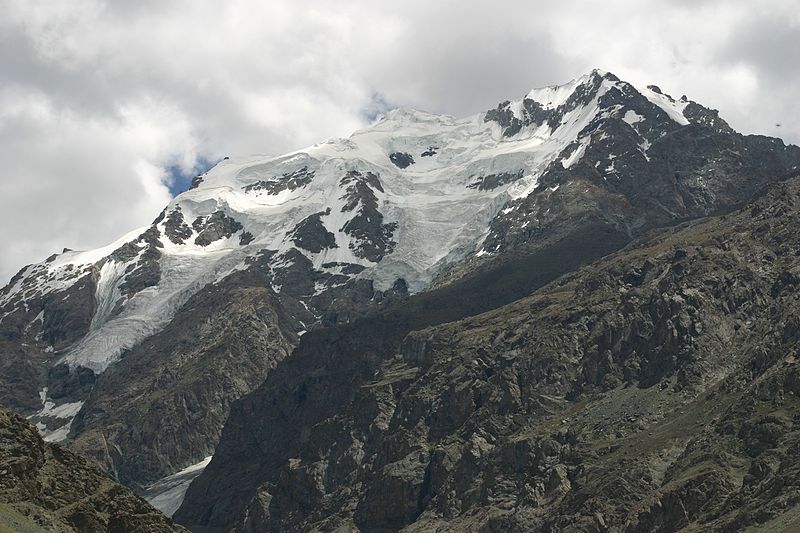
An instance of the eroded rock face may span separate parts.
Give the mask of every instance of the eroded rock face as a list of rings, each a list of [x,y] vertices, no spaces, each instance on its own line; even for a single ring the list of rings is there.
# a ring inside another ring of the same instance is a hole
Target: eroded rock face
[[[96,380],[96,374],[91,370],[81,366],[70,368],[66,363],[59,363],[49,369],[47,379],[47,388],[48,398],[58,402],[75,402],[82,401],[90,392]]]
[[[507,172],[495,174],[489,174],[485,176],[479,176],[471,183],[466,187],[481,190],[491,190],[505,184],[513,182],[522,178],[524,171],[520,170],[516,172]]]
[[[160,232],[155,226],[151,226],[135,240],[125,244],[113,252],[108,259],[123,263],[130,262],[126,268],[124,278],[119,287],[120,292],[124,297],[129,298],[144,289],[158,284],[161,278],[161,267],[159,261],[161,254],[159,249],[164,247],[160,240]],[[101,269],[107,258],[99,262],[97,266]]]
[[[367,319],[338,332],[306,336],[295,354],[280,365],[262,387],[236,405],[212,464],[191,488],[177,517],[185,523],[232,527],[239,531],[356,528],[361,531],[609,531],[740,530],[749,526],[776,527],[797,504],[800,389],[800,300],[793,281],[800,271],[800,177],[774,187],[749,206],[737,212],[656,232],[615,254],[561,278],[512,304],[462,320],[425,329],[425,305],[412,298],[405,305],[418,311],[407,315],[401,306],[382,319]]]
[[[131,486],[141,487],[212,454],[231,403],[260,384],[272,368],[291,351],[297,339],[295,329],[260,271],[250,270],[235,274],[219,284],[208,286],[189,300],[165,329],[128,353],[123,359],[98,376],[86,403],[71,427],[72,448],[95,460],[121,481]]]
[[[378,209],[378,201],[373,189],[383,193],[383,188],[377,175],[371,172],[363,173],[354,170],[347,173],[340,183],[347,188],[344,198],[348,202],[342,207],[343,212],[356,210],[357,214],[345,223],[341,230],[352,237],[349,247],[357,257],[363,258],[373,262],[379,262],[386,254],[391,253],[397,243],[391,239],[398,226],[394,223],[383,224],[384,216]]]
[[[499,124],[505,136],[515,136],[524,128],[549,130],[575,118],[571,113],[583,113],[586,106],[596,105],[600,110],[554,160],[543,169],[530,193],[509,201],[491,222],[489,233],[476,256],[441,268],[433,285],[441,286],[509,253],[539,249],[586,224],[605,226],[609,233],[628,235],[629,240],[641,236],[651,229],[736,208],[772,182],[795,172],[800,168],[800,148],[761,136],[744,136],[733,131],[715,112],[683,97],[677,101],[658,90],[654,91],[672,110],[672,114],[632,86],[611,75],[595,72],[568,99],[546,108],[529,98],[517,103],[505,102],[485,115],[485,121]],[[468,187],[483,190],[519,180],[512,171],[476,178]]]
[[[199,187],[202,183],[204,179],[204,175],[196,175],[192,180],[190,184],[189,190],[195,189]]]
[[[277,194],[285,190],[293,191],[306,185],[313,179],[315,172],[311,170],[306,166],[296,171],[284,173],[283,175],[267,180],[260,180],[254,183],[247,185],[242,189],[246,192],[255,192],[264,191],[270,194]]]
[[[414,164],[414,159],[412,155],[404,152],[394,152],[389,155],[390,161],[396,166],[401,169],[404,169]],[[430,149],[421,155],[425,156],[428,155],[433,155],[434,151],[432,154]]]
[[[337,246],[334,234],[327,230],[321,220],[321,216],[330,214],[330,209],[323,212],[313,214],[301,221],[297,225],[290,234],[295,245],[313,253],[318,253],[325,249],[336,248]]]
[[[252,265],[265,271],[272,285],[282,287],[278,298],[282,306],[293,319],[296,329],[311,330],[349,323],[407,298],[409,294],[405,280],[397,279],[392,287],[386,290],[376,290],[372,280],[351,278],[365,269],[362,265],[350,263],[327,263],[322,265],[323,270],[315,269],[310,260],[302,253],[296,250],[290,250],[278,257],[278,265],[268,264],[275,256],[274,252],[264,251]]]
[[[554,246],[545,254],[536,254],[513,265],[478,275],[468,281],[410,298],[405,305],[388,306],[388,311],[351,320],[336,328],[315,330],[304,335],[302,344],[284,364],[275,369],[281,373],[263,387],[275,393],[276,397],[286,395],[305,403],[304,414],[286,433],[282,431],[271,434],[267,448],[283,450],[287,443],[297,442],[303,432],[327,416],[336,417],[342,408],[340,402],[358,390],[364,379],[373,379],[376,357],[399,346],[404,336],[410,331],[438,323],[456,320],[509,302],[589,259],[600,257],[620,245],[617,241],[594,235],[591,226],[578,236]],[[233,466],[228,480],[215,479],[215,489],[198,488],[206,499],[223,493],[222,501],[212,502],[205,500],[192,503],[213,523],[219,524],[221,520],[230,519],[231,507],[252,497],[247,491],[251,482],[258,486],[250,459]],[[224,448],[228,454],[249,453],[247,445],[241,443]],[[248,415],[232,417],[228,420],[245,420],[261,409],[241,403]],[[317,353],[327,353],[323,367],[307,373],[318,364]],[[280,410],[262,416],[284,416]],[[360,412],[373,412],[365,407]],[[401,291],[404,283],[397,283]],[[283,384],[272,391],[275,384]],[[203,481],[195,481],[203,488]]]
[[[180,206],[175,206],[173,210],[166,217],[165,228],[165,232],[170,241],[176,244],[181,244],[191,237],[193,233],[192,230],[186,222],[182,213]]]
[[[667,225],[739,206],[777,176],[784,176],[800,159],[800,149],[791,146],[775,149],[773,142],[758,136],[745,137],[728,131],[712,131],[706,126],[692,124],[657,139],[644,154],[638,146],[638,137],[630,136],[630,126],[623,121],[606,120],[603,135],[593,136],[580,161],[568,169],[558,161],[546,171],[534,192],[529,197],[511,202],[505,213],[493,221],[482,249],[493,253],[539,245],[540,238],[553,238],[566,229],[564,222],[593,218],[610,229],[635,237],[654,227]],[[573,145],[566,150],[565,157],[573,150],[583,149]]]
[[[243,225],[222,211],[217,211],[206,217],[200,217],[193,222],[193,228],[199,233],[195,240],[195,244],[202,246],[207,246],[214,242],[224,238],[229,238],[235,233],[243,229]]]
[[[75,269],[64,269],[67,276],[74,276],[78,279],[65,289],[47,292],[42,288],[47,276],[43,270],[40,274],[25,278],[22,283],[22,289],[0,309],[0,355],[0,403],[29,416],[41,407],[40,392],[47,384],[47,368],[59,359],[59,351],[69,346],[88,332],[96,309],[95,295],[98,269],[91,267],[79,271]]]
[[[7,531],[114,532],[186,532],[184,528],[174,523],[143,500],[102,473],[98,468],[59,445],[43,442],[36,429],[20,416],[0,406],[0,529]]]

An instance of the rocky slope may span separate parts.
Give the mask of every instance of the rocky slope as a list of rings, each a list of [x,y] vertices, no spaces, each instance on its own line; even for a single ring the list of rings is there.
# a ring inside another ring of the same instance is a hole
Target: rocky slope
[[[191,487],[176,517],[184,523],[245,531],[738,531],[754,525],[772,531],[792,531],[800,525],[800,463],[800,314],[800,179],[780,183],[737,212],[654,232],[600,261],[558,279],[516,302],[466,319],[426,328],[441,318],[421,301],[434,293],[415,297],[387,314],[362,320],[348,327],[309,333],[258,389],[235,404],[212,462]],[[435,301],[448,302],[446,293]]]
[[[760,188],[798,169],[800,150],[777,139],[739,135],[713,111],[683,97],[675,100],[655,87],[637,88],[608,73],[594,71],[565,85],[533,90],[522,98],[463,119],[397,109],[354,135],[276,157],[256,156],[228,159],[195,180],[191,189],[176,197],[152,223],[99,250],[63,252],[22,270],[0,294],[0,400],[35,421],[47,439],[64,441],[137,490],[203,462],[214,450],[231,403],[256,388],[291,351],[304,333],[348,324],[436,289],[403,309],[425,308],[392,326],[392,344],[415,328],[458,319],[511,302],[565,272],[618,249],[650,229],[736,208]]]
[[[188,460],[195,463],[212,454],[231,401],[258,386],[270,369],[290,352],[298,338],[264,277],[243,270],[193,296],[164,330],[146,340],[125,355],[126,364],[112,365],[98,380],[72,424],[74,438],[70,444],[73,449],[97,461],[122,482],[132,486],[143,480],[152,481],[183,468]]]
[[[70,533],[186,532],[184,528],[175,524],[143,500],[105,475],[96,467],[57,444],[45,443],[31,423],[0,406],[0,531],[33,533],[56,532]]]

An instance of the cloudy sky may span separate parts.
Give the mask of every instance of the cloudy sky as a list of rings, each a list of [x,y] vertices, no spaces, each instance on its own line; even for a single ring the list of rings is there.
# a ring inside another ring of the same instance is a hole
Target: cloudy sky
[[[407,0],[403,2],[266,0],[173,0],[0,0],[0,285],[25,264],[41,260],[64,247],[83,249],[106,244],[132,229],[149,223],[195,171],[227,154],[277,154],[335,136],[345,136],[388,107],[404,106],[462,116],[482,111],[504,99],[519,97],[535,86],[563,83],[597,66],[633,83],[654,83],[675,96],[683,94],[717,110],[740,132],[776,135],[800,144],[800,11],[797,0],[671,0],[537,1]]]

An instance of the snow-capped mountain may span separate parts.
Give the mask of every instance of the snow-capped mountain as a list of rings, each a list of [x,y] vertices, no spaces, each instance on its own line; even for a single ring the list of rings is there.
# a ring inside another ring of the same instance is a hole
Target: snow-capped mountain
[[[6,382],[19,384],[0,401],[33,415],[49,438],[76,438],[91,429],[119,446],[106,461],[117,466],[127,460],[127,447],[103,425],[113,409],[98,407],[107,369],[122,373],[143,358],[167,349],[184,365],[191,340],[177,347],[164,339],[170,326],[210,297],[256,275],[271,303],[287,351],[306,330],[338,323],[433,287],[440,287],[513,254],[542,250],[568,235],[579,235],[583,228],[607,227],[608,249],[618,247],[649,228],[707,214],[739,204],[759,188],[798,167],[800,153],[776,139],[739,136],[713,111],[683,97],[675,99],[655,87],[636,87],[602,71],[594,71],[564,85],[532,90],[520,100],[506,101],[491,110],[462,119],[403,109],[392,111],[372,125],[344,139],[335,139],[284,155],[226,158],[173,200],[150,226],[136,230],[107,246],[87,252],[65,251],[21,270],[0,293],[0,327]],[[177,454],[124,480],[139,483],[180,470],[213,452],[214,435],[204,445]],[[227,402],[248,391],[249,384],[234,390]],[[169,405],[187,410],[185,398]],[[68,425],[80,409],[78,427]]]
[[[320,278],[298,298],[309,306],[317,295],[354,277],[369,279],[382,291],[403,278],[412,292],[424,290],[444,265],[475,255],[492,253],[484,245],[492,222],[502,221],[517,200],[532,195],[544,174],[556,164],[568,170],[579,162],[593,140],[605,138],[604,125],[610,118],[622,120],[636,139],[641,157],[646,158],[649,147],[670,130],[689,124],[686,98],[677,101],[652,88],[637,89],[597,70],[565,85],[536,89],[520,100],[506,102],[494,110],[462,119],[402,109],[391,111],[377,123],[344,139],[336,139],[277,157],[247,157],[227,159],[196,180],[193,188],[177,196],[150,227],[137,230],[108,246],[87,252],[66,252],[22,270],[0,296],[4,319],[33,299],[65,291],[91,273],[96,307],[86,337],[62,352],[64,361],[100,372],[122,352],[163,327],[186,300],[200,288],[246,266],[248,258],[269,250],[276,292],[282,292],[280,272],[303,260]],[[304,323],[315,320],[321,310],[313,307]],[[44,321],[43,310],[33,320]],[[613,176],[613,160],[606,170]]]

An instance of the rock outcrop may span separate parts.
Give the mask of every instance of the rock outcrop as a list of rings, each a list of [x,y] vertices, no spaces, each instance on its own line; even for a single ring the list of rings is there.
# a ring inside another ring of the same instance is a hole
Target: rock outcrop
[[[121,482],[138,489],[211,455],[232,401],[257,387],[275,365],[291,351],[297,340],[294,328],[265,279],[262,271],[251,269],[232,276],[219,284],[206,287],[188,301],[164,330],[138,346],[105,372],[99,375],[71,429],[73,449],[101,464]]]
[[[96,467],[60,445],[44,442],[35,427],[19,416],[0,406],[0,531],[35,533],[54,532],[73,533],[146,533],[187,532],[184,528],[174,523],[139,497],[110,478]]]

